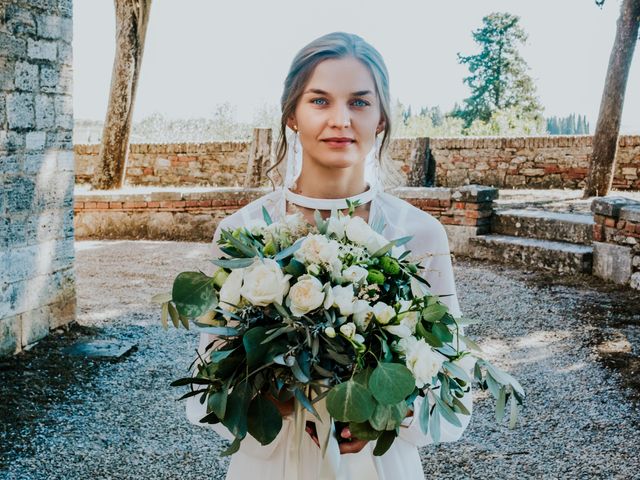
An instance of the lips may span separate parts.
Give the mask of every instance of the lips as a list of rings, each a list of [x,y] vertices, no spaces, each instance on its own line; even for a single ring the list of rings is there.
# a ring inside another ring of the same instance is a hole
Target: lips
[[[323,139],[322,141],[326,143],[328,146],[332,147],[343,148],[355,142],[354,141],[354,140],[347,138],[329,138],[327,139]]]

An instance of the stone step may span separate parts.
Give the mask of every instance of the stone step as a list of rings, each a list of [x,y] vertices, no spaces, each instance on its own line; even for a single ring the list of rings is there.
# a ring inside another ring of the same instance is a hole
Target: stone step
[[[554,241],[574,243],[584,245],[591,245],[593,237],[593,227],[594,223],[593,216],[589,214],[582,214],[519,209],[497,210],[492,218],[491,233],[520,237],[524,237]]]
[[[492,260],[507,264],[513,264],[554,271],[560,273],[591,273],[592,269],[593,247],[571,243],[495,234],[474,237],[470,239],[470,255],[476,258]]]

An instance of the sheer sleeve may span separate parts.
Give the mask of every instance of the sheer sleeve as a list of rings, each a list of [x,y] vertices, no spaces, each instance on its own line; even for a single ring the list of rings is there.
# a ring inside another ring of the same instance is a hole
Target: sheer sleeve
[[[449,295],[440,297],[440,301],[448,307],[450,313],[457,319],[462,316],[456,290],[448,239],[446,231],[440,222],[432,216],[423,212],[419,212],[426,216],[417,228],[418,232],[412,240],[413,246],[408,246],[413,253],[420,257],[425,257],[422,265],[425,269],[423,276],[429,283],[431,293],[435,295]],[[418,447],[433,443],[430,430],[426,436],[422,431],[417,417],[422,404],[427,398],[418,396],[414,402],[414,415],[405,419],[400,429],[399,437]],[[460,400],[469,411],[469,415],[456,413],[462,427],[457,427],[440,417],[440,435],[439,442],[453,442],[459,440],[469,424],[472,412],[473,391],[469,384],[469,389]],[[434,401],[429,397],[429,409],[433,406]],[[460,348],[465,349],[464,343],[460,339]],[[472,376],[472,370],[467,372]],[[459,333],[463,333],[462,326]]]
[[[222,423],[210,424],[205,422],[201,423],[200,420],[207,415],[207,402],[200,403],[201,394],[186,398],[186,415],[188,420],[193,424],[211,429],[227,440],[232,442],[235,437]],[[283,420],[283,425],[279,434],[271,443],[264,446],[249,434],[242,440],[240,450],[244,454],[264,459],[270,458],[280,443],[283,437],[287,435],[291,421],[287,416]],[[220,249],[217,241],[223,228],[232,228],[226,223],[220,222],[214,234],[212,245],[212,258],[219,258],[225,255]],[[198,351],[203,358],[207,346],[215,339],[215,335],[200,332]],[[202,363],[197,357],[192,372],[192,376],[196,375],[198,371],[198,366]]]

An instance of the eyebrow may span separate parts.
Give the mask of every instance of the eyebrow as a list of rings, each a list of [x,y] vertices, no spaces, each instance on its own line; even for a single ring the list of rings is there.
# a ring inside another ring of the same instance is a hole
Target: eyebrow
[[[310,90],[306,90],[303,94],[310,93],[326,95],[330,95],[329,93],[323,90],[319,89],[308,89]],[[360,90],[362,91],[357,91],[352,93],[351,95],[354,96],[364,96],[368,94],[372,94],[373,92],[369,90]]]

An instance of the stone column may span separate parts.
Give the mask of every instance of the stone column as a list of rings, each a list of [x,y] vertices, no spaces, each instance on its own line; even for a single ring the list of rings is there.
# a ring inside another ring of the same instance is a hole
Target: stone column
[[[591,205],[591,209],[594,214],[594,259],[593,274],[604,279],[621,284],[627,284],[635,289],[640,289],[640,202],[623,197],[615,196],[609,196],[594,199]]]
[[[72,147],[73,114],[72,107],[72,1],[38,2],[27,0],[2,2],[0,9],[0,323],[0,356],[14,354],[38,341],[54,329],[75,320],[74,232],[73,216],[74,161]]]

